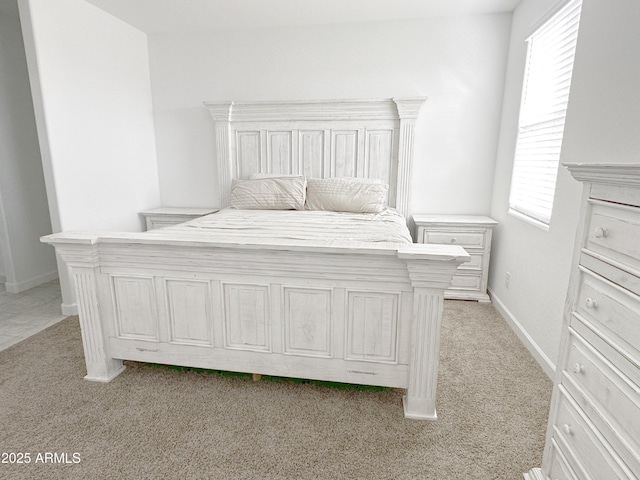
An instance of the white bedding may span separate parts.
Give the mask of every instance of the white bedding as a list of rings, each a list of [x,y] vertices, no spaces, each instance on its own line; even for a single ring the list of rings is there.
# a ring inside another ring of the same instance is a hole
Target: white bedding
[[[146,232],[150,235],[164,235],[169,233],[173,236],[183,234],[194,240],[202,236],[224,242],[260,243],[278,241],[311,241],[315,244],[334,245],[355,242],[413,243],[404,219],[396,210],[388,208],[379,213],[353,213],[322,211],[266,210],[245,210],[227,209],[178,225]]]

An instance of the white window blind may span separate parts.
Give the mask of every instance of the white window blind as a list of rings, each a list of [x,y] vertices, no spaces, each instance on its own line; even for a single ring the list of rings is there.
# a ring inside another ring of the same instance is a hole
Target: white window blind
[[[514,164],[509,203],[510,212],[520,215],[546,226],[550,223],[561,148],[580,18],[581,0],[572,0],[549,20],[533,33],[528,40],[527,58],[521,104]]]

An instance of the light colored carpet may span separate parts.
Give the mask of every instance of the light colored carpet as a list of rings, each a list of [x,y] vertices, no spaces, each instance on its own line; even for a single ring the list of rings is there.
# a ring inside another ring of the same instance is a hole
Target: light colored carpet
[[[31,464],[0,464],[0,478],[15,479],[53,478],[122,479],[485,479],[521,480],[523,472],[540,465],[552,384],[492,306],[451,300],[445,303],[436,423],[404,420],[401,403],[402,390],[343,388],[265,379],[253,383],[250,377],[174,370],[130,362],[126,371],[108,385],[83,380],[85,369],[77,317],[71,317],[0,353],[0,452],[31,453]],[[75,452],[80,463],[63,464],[35,462],[47,453],[67,454],[71,463]]]

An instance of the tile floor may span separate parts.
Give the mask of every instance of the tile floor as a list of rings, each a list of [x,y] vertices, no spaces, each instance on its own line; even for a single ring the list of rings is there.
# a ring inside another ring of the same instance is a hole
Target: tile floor
[[[60,321],[65,317],[61,312],[61,297],[59,281],[56,280],[17,294],[6,292],[4,284],[0,284],[0,350],[3,350],[40,331]]]

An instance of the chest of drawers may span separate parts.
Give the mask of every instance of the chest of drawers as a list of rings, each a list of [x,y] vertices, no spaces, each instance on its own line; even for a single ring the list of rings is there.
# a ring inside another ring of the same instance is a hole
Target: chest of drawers
[[[560,352],[557,367],[542,468],[525,473],[525,479],[579,480],[640,479],[640,165],[595,165],[573,164],[567,166],[574,176],[585,183],[580,224],[578,232],[564,320]]]
[[[414,214],[413,218],[417,231],[416,242],[430,244],[454,244],[462,246],[469,253],[471,260],[461,265],[453,279],[451,287],[445,291],[445,298],[469,300],[477,300],[481,302],[490,302],[487,289],[488,272],[491,248],[491,241],[493,229],[497,222],[487,216],[462,215],[436,215]]]

